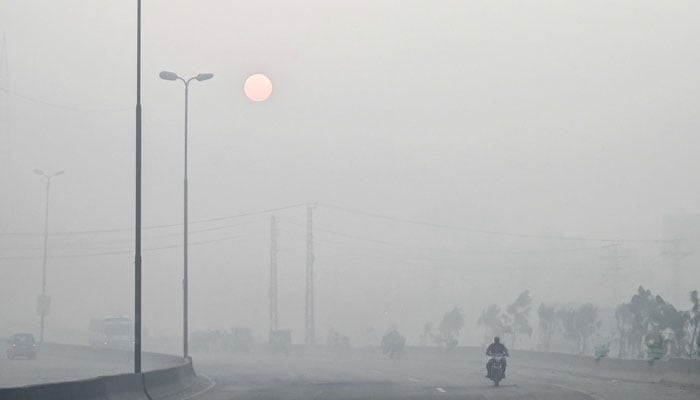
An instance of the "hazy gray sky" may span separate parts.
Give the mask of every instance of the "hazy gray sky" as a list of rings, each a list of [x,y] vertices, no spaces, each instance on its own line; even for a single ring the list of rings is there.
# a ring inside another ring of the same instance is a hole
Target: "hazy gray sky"
[[[700,4],[696,1],[353,1],[257,2],[143,0],[144,226],[182,222],[183,85],[158,79],[161,69],[187,76],[213,71],[214,80],[192,83],[190,94],[190,200],[192,221],[312,201],[424,221],[484,230],[604,238],[660,238],[663,215],[700,211],[699,157],[700,141]],[[135,2],[0,0],[0,32],[5,38],[7,56],[0,101],[5,110],[0,137],[0,232],[42,232],[45,187],[31,169],[66,170],[52,185],[50,226],[52,231],[128,228],[133,224],[135,65]],[[422,323],[457,305],[464,307],[471,322],[482,308],[500,297],[483,283],[499,281],[508,294],[530,288],[536,301],[586,301],[586,291],[605,283],[602,249],[525,257],[516,252],[543,250],[543,241],[417,227],[350,214],[321,205],[316,212],[317,228],[402,244],[397,247],[318,230],[317,261],[318,336],[331,324],[358,337],[371,324],[382,330],[393,322],[415,338]],[[192,329],[244,324],[263,332],[266,324],[270,216],[192,225],[194,231],[246,221],[246,225],[192,234],[192,242],[226,238],[232,239],[192,247]],[[132,311],[132,234],[128,232],[50,238],[51,255],[128,251],[112,256],[49,259],[48,293],[53,297],[50,325],[86,329],[89,316]],[[180,318],[181,248],[144,253],[145,324],[154,333],[177,335]],[[304,210],[280,212],[280,322],[303,339]],[[40,288],[41,258],[0,260],[1,281],[0,323],[34,327],[36,295]],[[670,287],[657,245],[628,244],[624,290],[643,284],[667,294]],[[264,72],[274,81],[273,96],[265,103],[248,102],[241,89],[246,76]],[[0,237],[2,257],[42,256],[40,237]],[[180,244],[179,228],[146,231],[145,248]],[[684,289],[697,288],[698,271],[686,266]],[[554,243],[560,249],[600,247],[601,242]],[[610,301],[612,297],[589,295],[591,302]]]

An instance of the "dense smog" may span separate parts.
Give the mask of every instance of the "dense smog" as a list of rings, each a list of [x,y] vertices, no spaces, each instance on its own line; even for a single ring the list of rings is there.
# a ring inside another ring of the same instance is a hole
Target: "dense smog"
[[[233,399],[700,399],[700,156],[700,2],[688,0],[668,2],[620,0],[327,1],[125,0],[0,0],[0,335],[0,399],[224,400]]]

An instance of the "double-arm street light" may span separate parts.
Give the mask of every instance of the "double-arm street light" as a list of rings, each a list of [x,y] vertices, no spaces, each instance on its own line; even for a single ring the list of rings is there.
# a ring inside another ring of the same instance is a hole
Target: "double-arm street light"
[[[59,171],[52,174],[48,174],[39,169],[33,169],[34,173],[45,178],[46,186],[45,221],[43,255],[43,267],[42,290],[40,298],[39,296],[37,311],[40,316],[41,321],[40,336],[40,343],[43,343],[44,339],[44,335],[45,317],[48,313],[49,307],[49,301],[46,295],[46,277],[47,255],[48,229],[49,203],[49,198],[51,179],[64,173],[64,171]]]
[[[184,241],[183,245],[184,251],[183,255],[184,259],[183,264],[184,267],[183,272],[183,357],[188,357],[188,99],[189,85],[192,80],[202,81],[210,79],[214,76],[212,73],[201,73],[188,79],[184,79],[173,72],[163,71],[159,75],[161,79],[172,81],[179,80],[183,82],[185,86],[185,108],[184,131],[184,227]]]

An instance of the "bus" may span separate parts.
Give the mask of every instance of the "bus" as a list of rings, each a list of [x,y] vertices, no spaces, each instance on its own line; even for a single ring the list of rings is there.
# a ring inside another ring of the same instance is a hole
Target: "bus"
[[[95,347],[127,350],[133,348],[134,340],[134,323],[131,318],[123,316],[109,316],[102,318],[91,318],[89,327],[90,333],[90,342],[91,346]]]

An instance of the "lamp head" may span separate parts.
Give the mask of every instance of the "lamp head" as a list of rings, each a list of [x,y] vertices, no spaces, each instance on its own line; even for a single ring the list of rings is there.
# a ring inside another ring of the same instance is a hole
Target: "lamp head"
[[[41,170],[39,169],[33,169],[33,172],[38,175],[43,176],[47,175]]]
[[[159,73],[159,77],[164,80],[168,80],[173,81],[177,79],[178,79],[178,75],[176,73],[168,71],[162,71]]]
[[[197,75],[196,78],[198,81],[202,81],[207,80],[213,78],[214,74],[212,73],[201,73]]]

